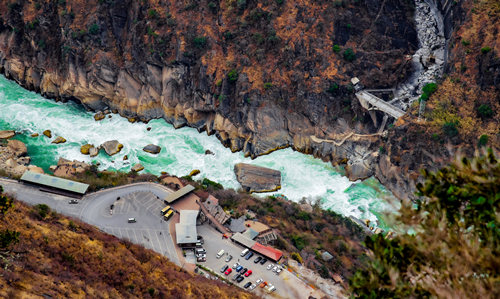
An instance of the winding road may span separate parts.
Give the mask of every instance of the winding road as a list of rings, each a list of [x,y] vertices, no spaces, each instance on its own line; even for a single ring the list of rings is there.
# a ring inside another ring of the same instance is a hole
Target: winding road
[[[160,211],[165,205],[162,199],[173,191],[161,185],[153,183],[137,183],[103,190],[85,195],[77,204],[69,204],[71,197],[50,193],[42,192],[36,187],[24,184],[14,180],[0,178],[0,183],[6,193],[10,193],[19,200],[31,205],[46,204],[52,209],[64,215],[77,218],[119,238],[124,238],[164,255],[181,267],[181,262],[176,251],[174,241],[169,229],[169,223],[163,220]],[[137,223],[128,223],[128,218],[136,218]],[[114,207],[111,215],[110,207],[113,203]]]

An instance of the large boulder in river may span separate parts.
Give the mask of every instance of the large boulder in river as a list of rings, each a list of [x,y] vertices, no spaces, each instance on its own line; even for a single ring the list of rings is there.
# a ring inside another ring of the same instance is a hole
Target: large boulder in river
[[[281,175],[280,171],[258,166],[243,163],[239,163],[235,165],[234,169],[238,182],[241,184],[242,188],[248,192],[272,192],[281,189]]]
[[[89,153],[90,157],[94,157],[98,155],[99,151],[98,149],[92,146],[89,150]]]
[[[117,140],[110,140],[112,141],[107,141],[101,145],[101,146],[109,156],[111,156],[119,152],[120,152],[123,147],[122,143],[121,145]]]
[[[12,130],[2,130],[4,131],[0,131],[0,139],[8,139],[14,136],[15,136],[15,132]]]
[[[80,150],[82,154],[87,155],[91,154],[90,153],[90,148],[95,147],[91,144],[84,144],[86,145],[82,145]]]
[[[158,154],[161,150],[161,147],[153,144],[149,144],[143,148],[144,151],[150,153],[154,154]]]
[[[44,132],[43,130],[43,135],[47,136],[49,138],[53,137],[52,136],[51,130],[45,130]]]
[[[66,139],[60,136],[58,136],[50,143],[58,144],[67,142],[66,141]]]

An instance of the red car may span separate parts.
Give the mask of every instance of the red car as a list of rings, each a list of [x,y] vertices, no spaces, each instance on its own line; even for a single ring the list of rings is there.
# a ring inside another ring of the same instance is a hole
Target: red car
[[[225,275],[229,275],[232,271],[232,270],[233,269],[229,268],[225,271]]]
[[[249,270],[243,275],[247,277],[251,275],[252,274],[252,270]]]

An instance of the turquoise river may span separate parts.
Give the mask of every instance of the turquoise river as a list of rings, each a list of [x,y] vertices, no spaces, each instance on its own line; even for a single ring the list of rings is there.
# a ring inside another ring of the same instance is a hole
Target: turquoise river
[[[313,157],[288,149],[280,150],[253,160],[244,157],[242,153],[233,153],[219,142],[216,137],[198,133],[195,129],[187,128],[176,129],[161,119],[153,120],[148,123],[129,123],[126,119],[116,115],[98,122],[94,121],[92,113],[84,110],[82,106],[75,103],[66,103],[56,102],[24,89],[14,82],[0,75],[0,130],[12,129],[18,132],[16,138],[26,143],[33,164],[37,165],[48,171],[49,166],[57,164],[59,157],[88,162],[100,162],[100,169],[128,171],[135,163],[141,163],[147,172],[158,174],[163,171],[180,176],[187,175],[192,169],[198,169],[202,172],[197,178],[207,177],[229,188],[240,188],[232,168],[236,163],[243,162],[280,170],[282,174],[282,189],[278,192],[283,194],[293,201],[304,199],[313,202],[319,199],[323,208],[332,210],[347,216],[351,215],[361,219],[380,220],[379,226],[385,226],[380,219],[382,214],[393,209],[387,202],[386,198],[392,198],[391,194],[373,178],[363,181],[351,182],[343,174],[343,170]],[[111,158],[101,151],[98,156],[91,158],[80,153],[80,146],[87,143],[98,145],[114,138],[124,145],[122,151]],[[51,144],[52,140],[40,134],[47,129],[51,130],[53,137],[61,136],[68,140],[65,144]],[[159,145],[163,148],[157,156],[144,152],[141,148],[150,143]],[[29,137],[33,133],[39,133],[40,137]],[[216,155],[205,155],[207,149]],[[123,161],[123,155],[128,155],[129,161]],[[149,132],[146,127],[152,127]]]

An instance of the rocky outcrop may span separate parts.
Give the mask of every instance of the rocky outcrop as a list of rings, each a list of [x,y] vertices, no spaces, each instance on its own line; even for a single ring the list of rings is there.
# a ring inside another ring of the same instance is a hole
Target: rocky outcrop
[[[54,173],[54,175],[60,177],[73,178],[77,175],[86,171],[90,169],[90,165],[86,163],[82,162],[76,160],[72,161],[62,158],[60,158],[57,163],[56,167],[51,167],[51,169]]]
[[[89,155],[89,152],[90,148],[95,147],[91,144],[84,144],[86,145],[82,145],[80,149],[80,152],[85,155]]]
[[[50,143],[58,144],[67,142],[66,141],[66,139],[60,136],[58,136]]]
[[[7,175],[16,177],[20,177],[25,171],[36,166],[32,165],[29,165],[31,159],[27,156],[27,149],[26,145],[22,142],[18,140],[8,140],[8,142],[0,142],[0,170],[5,171]],[[37,172],[39,170],[36,168]]]
[[[157,154],[160,153],[161,149],[161,147],[153,144],[149,144],[143,148],[143,151],[153,154]]]
[[[4,131],[0,131],[0,139],[8,139],[13,137],[14,135],[15,137],[15,132],[12,130],[2,130]]]
[[[52,138],[52,135],[51,130],[45,130],[44,132],[43,130],[43,135],[44,135],[49,138]]]
[[[117,154],[119,152],[120,152],[123,147],[124,146],[117,141],[118,140],[114,140],[110,141],[107,141],[103,143],[100,147],[104,149],[106,153],[110,156]]]
[[[18,140],[8,140],[7,147],[13,152],[15,156],[20,157],[27,155],[27,149],[26,145],[22,142]]]
[[[241,185],[244,190],[248,192],[270,192],[278,190],[281,188],[281,175],[280,171],[258,166],[243,163],[239,163],[234,166],[234,171],[236,175],[238,181]]]

